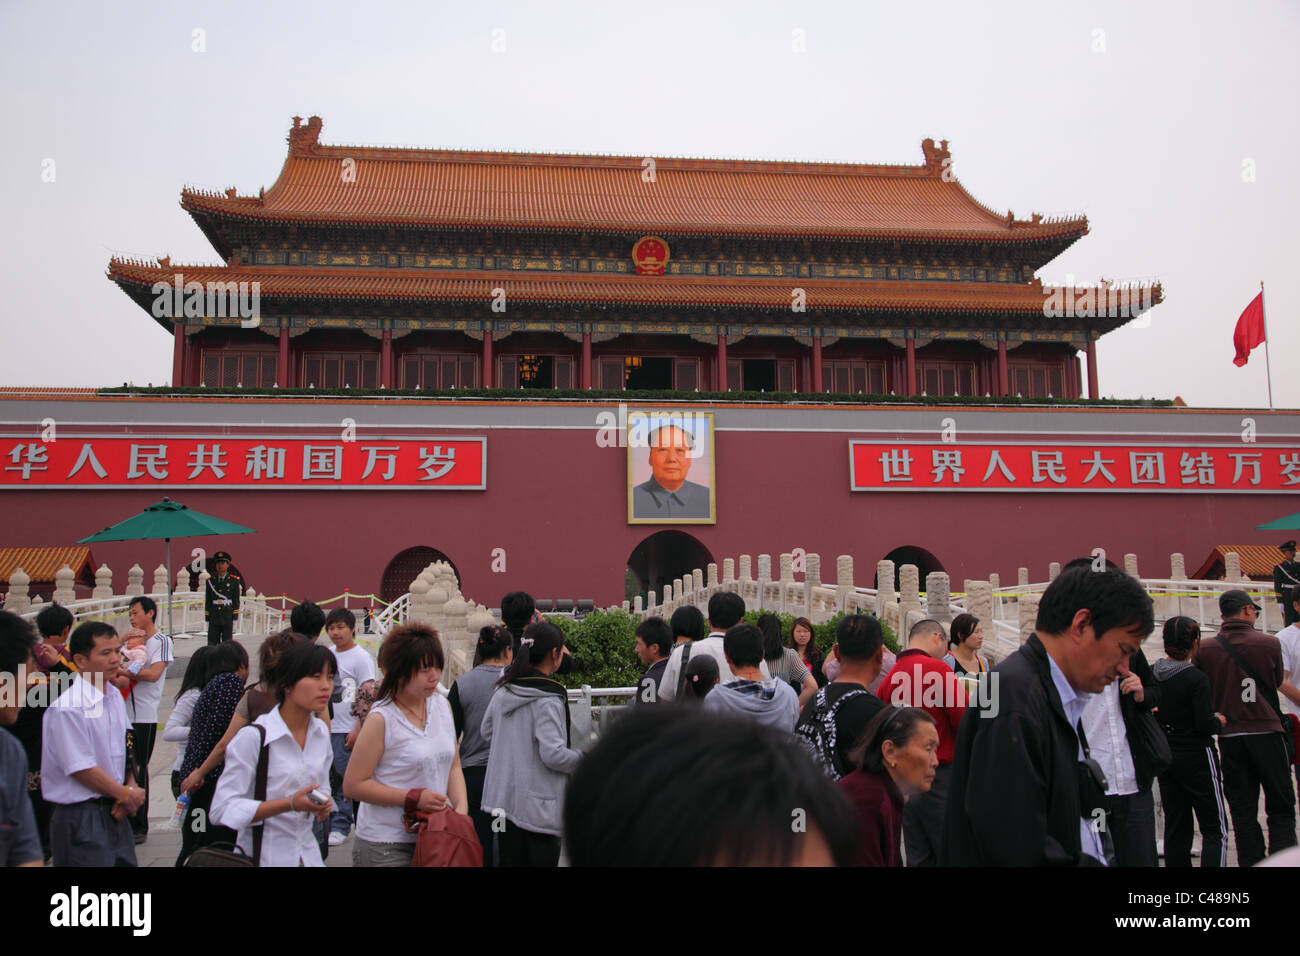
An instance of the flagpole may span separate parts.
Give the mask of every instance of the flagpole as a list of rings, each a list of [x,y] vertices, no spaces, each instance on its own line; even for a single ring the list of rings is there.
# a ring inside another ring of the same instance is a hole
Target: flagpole
[[[1261,289],[1260,299],[1261,301],[1261,317],[1264,328],[1264,339],[1266,370],[1266,376],[1268,387],[1269,409],[1273,410],[1273,403],[1271,387],[1271,364],[1269,358],[1266,312],[1264,300],[1264,284],[1262,279],[1260,283]]]

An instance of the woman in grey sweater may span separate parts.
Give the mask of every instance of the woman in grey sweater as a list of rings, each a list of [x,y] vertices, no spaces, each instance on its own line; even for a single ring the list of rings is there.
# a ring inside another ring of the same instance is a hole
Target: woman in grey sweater
[[[481,808],[488,813],[505,817],[505,831],[500,834],[500,866],[557,866],[559,861],[564,792],[569,777],[583,756],[568,746],[570,721],[566,688],[552,677],[565,653],[563,632],[551,622],[534,623],[525,630],[518,653],[499,681],[481,725],[481,736],[490,746]]]
[[[503,671],[511,663],[513,638],[509,630],[501,626],[487,625],[480,630],[475,657],[477,665],[456,680],[448,696],[460,745],[461,764],[465,779],[471,815],[483,849],[484,867],[497,866],[496,842],[492,827],[492,817],[481,809],[490,746],[481,734],[482,721]]]

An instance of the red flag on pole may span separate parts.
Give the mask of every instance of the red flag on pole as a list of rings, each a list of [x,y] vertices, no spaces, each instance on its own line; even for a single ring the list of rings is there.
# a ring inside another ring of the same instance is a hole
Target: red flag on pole
[[[1235,349],[1234,365],[1240,367],[1247,364],[1249,353],[1256,347],[1265,342],[1265,331],[1263,307],[1263,292],[1261,291],[1241,314],[1236,324],[1233,338]]]

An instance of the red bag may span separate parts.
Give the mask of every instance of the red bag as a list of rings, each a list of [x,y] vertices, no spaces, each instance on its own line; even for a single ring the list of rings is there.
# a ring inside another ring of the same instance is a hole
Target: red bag
[[[405,812],[403,818],[406,831],[417,834],[415,851],[410,866],[415,867],[483,867],[483,851],[471,817],[447,808],[428,814],[421,812]],[[408,794],[407,807],[414,802]]]

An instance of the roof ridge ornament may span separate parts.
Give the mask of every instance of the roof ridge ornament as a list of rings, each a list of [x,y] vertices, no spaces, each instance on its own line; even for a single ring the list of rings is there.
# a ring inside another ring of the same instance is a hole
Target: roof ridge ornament
[[[287,140],[290,147],[290,154],[311,154],[316,153],[320,150],[319,138],[323,123],[320,116],[311,116],[303,126],[301,116],[293,116],[293,125],[288,134]]]
[[[927,171],[931,176],[939,177],[943,175],[945,169],[951,166],[952,162],[947,140],[941,140],[937,147],[932,137],[923,140],[921,146],[925,160],[924,164]]]

